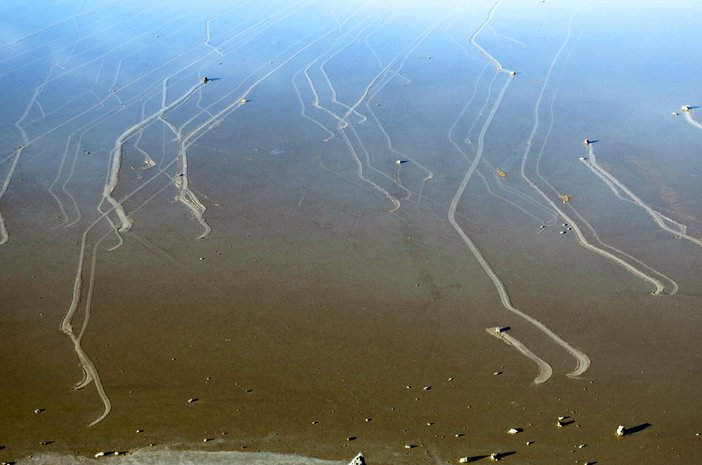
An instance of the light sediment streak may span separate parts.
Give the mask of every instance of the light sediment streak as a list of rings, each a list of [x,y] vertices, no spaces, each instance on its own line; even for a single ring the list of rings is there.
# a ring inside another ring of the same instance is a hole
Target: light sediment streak
[[[107,218],[111,210],[107,210],[90,225],[83,233],[81,238],[78,265],[74,281],[72,300],[59,328],[71,341],[83,372],[83,379],[75,385],[74,389],[82,389],[93,383],[103,405],[103,412],[87,426],[94,426],[108,416],[111,410],[111,402],[104,388],[98,371],[94,363],[82,346],[82,339],[87,330],[90,319],[96,275],[98,249],[102,242],[114,231],[110,227],[97,241],[92,248],[90,267],[88,274],[87,292],[85,298],[83,321],[80,332],[77,336],[73,329],[73,321],[78,311],[83,294],[83,278],[87,248],[88,235],[102,220]],[[143,189],[168,169],[175,162],[173,161],[133,191],[125,196],[125,200],[131,197]],[[133,211],[136,212],[167,188],[170,184],[166,184]]]
[[[501,63],[492,55],[479,44],[477,42],[477,38],[485,27],[486,28],[494,17],[496,11],[503,2],[503,0],[500,0],[495,3],[489,11],[486,19],[472,35],[470,36],[469,41],[480,53],[484,55],[497,71],[502,71],[511,72],[505,69]]]
[[[484,257],[481,252],[456,221],[456,209],[472,175],[481,159],[484,151],[484,141],[485,135],[500,105],[502,99],[512,79],[507,79],[500,92],[485,122],[478,138],[478,151],[450,204],[448,218],[450,223],[471,251],[496,288],[503,307],[535,326],[563,348],[576,359],[576,368],[568,375],[573,377],[581,375],[590,367],[590,360],[584,353],[573,347],[544,324],[527,314],[519,310],[512,305],[509,295],[503,282]]]
[[[623,184],[614,176],[598,164],[597,159],[592,144],[588,145],[588,158],[583,157],[581,161],[597,174],[619,198],[630,201],[644,210],[654,221],[660,228],[678,237],[682,238],[702,247],[702,241],[686,234],[686,226],[669,218],[652,208]],[[623,192],[629,199],[622,197],[619,191]],[[674,227],[669,226],[671,223]]]
[[[553,374],[553,370],[550,365],[527,348],[524,344],[500,328],[493,327],[485,329],[489,334],[496,337],[517,350],[525,356],[533,361],[537,366],[539,371],[533,382],[536,385],[546,382]]]
[[[65,18],[54,23],[41,29],[11,41],[0,44],[0,49],[5,47],[14,45],[18,43],[26,40],[42,33],[52,29],[62,24],[73,21],[79,17],[95,13],[104,9],[108,8],[114,4],[119,3],[124,0],[117,0],[108,4],[92,10],[83,13],[79,15],[77,14],[67,18]]]
[[[557,204],[540,186],[526,175],[526,165],[533,144],[527,143],[522,157],[521,170],[521,175],[532,189],[538,193],[566,222],[570,224],[581,246],[616,263],[637,277],[642,279],[654,286],[653,295],[660,295],[665,291],[665,287],[661,281],[646,273],[620,257],[590,243],[586,238],[576,221],[561,208]],[[573,20],[578,11],[576,10],[571,16],[568,25],[568,30],[566,38],[552,61],[533,110],[534,123],[530,134],[526,140],[533,141],[540,125],[540,117],[539,108],[546,89],[549,83],[554,66],[564,49],[571,35]],[[557,192],[555,188],[539,175],[542,182]],[[542,152],[548,141],[547,136],[542,143]],[[538,159],[537,161],[537,175],[538,173]]]
[[[202,84],[199,83],[193,86],[178,98],[169,104],[161,107],[158,111],[148,116],[124,131],[116,139],[114,143],[114,147],[111,153],[111,159],[108,179],[103,190],[103,199],[112,205],[112,208],[117,215],[120,221],[119,231],[128,231],[132,224],[120,202],[111,195],[117,186],[122,160],[123,148],[125,141],[169,110],[174,108],[186,101]]]
[[[485,147],[485,136],[499,108],[503,98],[513,78],[507,78],[494,102],[479,134],[476,154],[450,204],[448,215],[448,220],[478,261],[480,265],[491,280],[497,291],[503,307],[518,316],[527,321],[540,330],[569,353],[576,359],[576,368],[568,375],[573,377],[581,375],[590,367],[590,360],[588,356],[568,343],[545,325],[536,319],[514,307],[512,303],[504,283],[484,257],[482,253],[456,221],[456,209],[472,175],[481,161]],[[494,15],[495,10],[502,0],[494,5],[485,21],[471,37],[471,43],[473,43],[479,32],[484,29]],[[493,60],[499,64],[489,53],[485,52],[489,60]]]
[[[693,125],[700,129],[702,129],[702,123],[699,121],[694,117],[692,109],[691,109],[684,112],[685,114],[686,120]]]
[[[33,94],[20,117],[14,124],[15,128],[19,131],[22,140],[22,144],[15,148],[13,157],[7,172],[0,187],[0,202],[1,202],[11,182],[23,153],[29,144],[30,140],[25,129],[22,124],[28,116],[31,109],[34,105],[44,88],[50,80],[53,71],[58,65],[52,66],[43,82],[37,86]],[[5,244],[9,240],[9,235],[6,229],[4,218],[0,212],[0,245]]]

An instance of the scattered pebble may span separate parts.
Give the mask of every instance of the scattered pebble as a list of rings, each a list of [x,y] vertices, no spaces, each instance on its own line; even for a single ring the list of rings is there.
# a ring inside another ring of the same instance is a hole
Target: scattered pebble
[[[528,446],[533,445],[534,443],[534,441],[527,441],[525,444]]]
[[[40,441],[39,444],[43,446],[49,445],[55,442],[51,440],[47,440],[49,441]]]
[[[208,442],[214,440],[214,438],[205,438],[204,437],[203,442]]]
[[[574,423],[574,421],[571,417],[565,416],[560,416],[558,417],[557,426],[559,427],[563,427],[568,425],[572,423]]]
[[[193,403],[198,401],[200,399],[198,398],[190,398],[189,400],[188,398],[188,403]]]
[[[586,447],[587,445],[585,444],[581,444],[577,447],[580,449],[582,449]]]
[[[521,428],[511,428],[508,430],[508,434],[517,434],[522,432],[524,430]]]
[[[104,452],[99,452],[94,455],[95,458],[98,458],[108,456],[115,456],[126,455],[130,452],[126,451],[102,451]]]
[[[369,417],[364,420],[367,422],[373,421],[372,420],[372,418]]]
[[[428,386],[426,386],[422,389],[426,391],[433,389],[432,388],[429,384]]]
[[[417,445],[413,444],[405,444],[404,447],[406,449],[412,449],[417,447]]]
[[[142,433],[145,431],[142,429],[138,429],[137,428],[136,433]]]
[[[47,409],[43,408],[38,408],[34,410],[34,413],[37,414],[44,412]]]
[[[563,230],[559,232],[562,236],[563,235],[567,233],[567,231],[565,230]]]
[[[492,374],[495,376],[498,376],[502,374],[502,371],[496,371]]]
[[[358,438],[355,436],[349,436],[348,438],[347,436],[347,441],[351,442],[352,441],[356,440]]]
[[[454,381],[455,379],[455,377],[450,377],[449,376],[448,381]]]

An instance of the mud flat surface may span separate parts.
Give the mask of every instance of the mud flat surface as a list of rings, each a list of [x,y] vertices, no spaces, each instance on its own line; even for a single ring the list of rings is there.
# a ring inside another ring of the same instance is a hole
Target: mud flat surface
[[[196,5],[72,0],[41,8],[12,0],[0,6],[0,119],[0,413],[0,461],[11,463],[216,463],[346,464],[361,450],[368,464],[488,462],[492,453],[507,463],[700,463],[702,447],[700,344],[702,321],[702,170],[699,163],[702,63],[690,59],[701,39],[702,8],[683,0],[632,10],[622,2],[447,2],[441,5],[296,2],[201,2]]]

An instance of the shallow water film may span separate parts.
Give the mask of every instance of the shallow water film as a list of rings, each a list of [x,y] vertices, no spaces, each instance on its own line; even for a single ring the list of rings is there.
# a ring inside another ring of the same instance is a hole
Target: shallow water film
[[[702,4],[686,0],[632,4],[624,1],[507,0],[419,2],[217,1],[60,0],[38,3],[5,0],[0,7],[0,321],[0,461],[11,463],[92,463],[96,458],[117,463],[347,463],[361,450],[368,465],[473,462],[687,464],[702,462],[700,339],[702,335],[702,87]]]

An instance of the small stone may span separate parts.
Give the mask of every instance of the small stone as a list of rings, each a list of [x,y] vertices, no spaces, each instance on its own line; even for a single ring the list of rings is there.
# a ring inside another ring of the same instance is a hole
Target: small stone
[[[494,376],[498,376],[502,374],[502,371],[497,371],[493,373]]]
[[[534,443],[534,441],[527,441],[525,444],[528,446],[533,445]]]
[[[517,434],[523,431],[522,428],[511,428],[508,430],[508,434]]]
[[[405,444],[404,447],[406,449],[412,449],[417,447],[417,445],[413,444]]]
[[[203,442],[208,442],[214,440],[214,438],[205,438],[204,437]]]
[[[426,386],[422,389],[426,391],[433,389],[432,388],[429,384],[428,386]]]
[[[347,436],[347,441],[350,442],[355,440],[358,438],[355,436],[349,436],[348,438]]]
[[[373,421],[372,420],[372,418],[369,417],[364,420],[367,422]]]
[[[245,104],[249,102],[250,101],[244,98],[243,98],[238,102],[241,104]]]
[[[191,398],[186,402],[191,403],[193,403],[198,401],[200,399],[198,398]]]
[[[136,433],[142,433],[145,431],[142,429],[138,429],[137,428]]]
[[[34,410],[34,413],[37,414],[44,412],[47,409],[43,408],[38,408]]]

